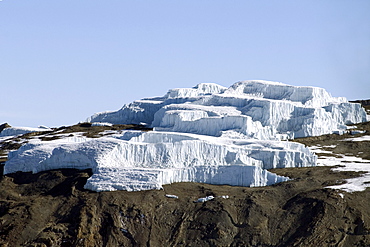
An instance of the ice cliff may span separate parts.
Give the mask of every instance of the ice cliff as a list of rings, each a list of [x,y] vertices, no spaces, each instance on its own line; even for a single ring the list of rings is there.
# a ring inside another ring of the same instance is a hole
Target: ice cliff
[[[331,97],[324,89],[312,87],[297,87],[274,82],[258,81],[246,81],[236,83],[228,88],[210,83],[204,83],[188,89],[173,89],[163,96],[135,101],[114,112],[98,113],[87,119],[96,125],[103,124],[146,124],[153,127],[155,131],[125,131],[115,132],[100,138],[71,137],[50,141],[32,140],[16,151],[10,153],[4,169],[4,173],[12,173],[17,171],[34,172],[60,168],[93,169],[93,176],[89,178],[85,187],[96,191],[119,190],[137,190],[160,189],[162,185],[177,182],[195,182],[244,186],[264,186],[288,180],[266,170],[272,168],[315,166],[317,157],[301,144],[280,140],[290,138],[324,134],[347,129],[346,124],[366,121],[366,114],[359,104],[348,103],[346,99]]]

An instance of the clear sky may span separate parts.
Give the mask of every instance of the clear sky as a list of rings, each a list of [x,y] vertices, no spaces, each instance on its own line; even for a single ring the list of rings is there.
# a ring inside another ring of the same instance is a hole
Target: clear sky
[[[323,87],[334,96],[343,96],[349,99],[370,99],[370,0],[268,0],[182,0],[103,0],[0,0],[0,81],[1,89],[0,124],[6,122],[13,126],[32,126],[45,125],[53,127],[78,123],[94,113],[109,110],[117,110],[126,103],[146,97],[165,95],[169,88],[190,87],[202,82],[213,82],[227,87],[240,80],[263,79],[295,85]]]

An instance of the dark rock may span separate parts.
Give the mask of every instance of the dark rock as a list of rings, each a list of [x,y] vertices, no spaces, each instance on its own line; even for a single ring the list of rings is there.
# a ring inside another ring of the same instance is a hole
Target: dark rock
[[[368,208],[370,201],[370,191],[351,193],[344,193],[344,199],[335,191],[323,188],[323,184],[333,184],[337,181],[359,175],[355,173],[332,172],[329,167],[276,169],[272,171],[295,179],[272,186],[251,188],[190,183],[180,183],[164,186],[164,190],[134,192],[120,191],[99,193],[86,190],[82,187],[91,174],[91,170],[81,170],[65,169],[42,172],[37,174],[25,173],[6,174],[0,184],[0,246],[39,246],[43,243],[47,246],[224,246],[353,246],[370,243],[369,225],[370,215]],[[214,200],[201,203],[193,203],[197,198],[205,196],[210,193],[215,196]],[[167,198],[166,194],[178,195],[179,199]],[[221,195],[229,195],[227,200]]]
[[[7,123],[4,123],[0,125],[0,131],[1,133],[3,129],[4,130],[6,128],[12,127]]]
[[[79,126],[82,127],[90,127],[93,125],[90,123],[86,122],[84,123],[80,123]]]

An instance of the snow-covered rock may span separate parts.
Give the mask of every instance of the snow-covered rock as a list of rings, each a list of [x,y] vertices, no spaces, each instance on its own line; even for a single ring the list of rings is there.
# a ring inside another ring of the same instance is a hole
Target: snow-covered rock
[[[51,129],[47,127],[43,126],[38,127],[40,128],[24,127],[10,127],[3,129],[0,133],[0,137],[9,136],[23,135],[24,134],[34,132],[51,131]]]
[[[62,168],[93,169],[93,175],[87,181],[85,188],[98,191],[126,190],[131,191],[155,189],[161,189],[162,185],[177,182],[195,182],[244,186],[265,186],[290,179],[270,172],[266,169],[277,168],[315,166],[317,157],[301,144],[280,140],[285,139],[330,133],[347,129],[346,124],[366,121],[366,114],[359,104],[348,103],[345,98],[334,98],[322,88],[291,86],[276,82],[256,81],[237,82],[229,88],[210,83],[200,84],[193,88],[169,90],[164,96],[135,101],[114,112],[97,113],[87,120],[94,125],[125,124],[145,124],[154,128],[154,131],[122,131],[105,133],[104,137],[92,138],[73,136],[51,141],[32,140],[16,151],[10,153],[4,168],[4,174],[19,171],[38,172],[53,169]]]

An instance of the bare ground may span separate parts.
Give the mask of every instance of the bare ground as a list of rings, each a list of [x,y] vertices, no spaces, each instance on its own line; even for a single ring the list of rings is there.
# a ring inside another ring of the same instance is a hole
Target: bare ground
[[[267,187],[252,188],[188,183],[179,183],[165,186],[164,190],[133,192],[119,191],[98,193],[84,190],[83,186],[87,178],[92,174],[88,171],[68,170],[58,170],[43,172],[37,174],[21,173],[6,175],[0,182],[0,246],[7,246],[369,246],[370,240],[370,191],[351,193],[335,191],[323,187],[338,183],[343,179],[359,175],[352,172],[333,172],[327,166],[314,168],[286,169],[273,170],[278,174],[288,176],[294,180]],[[195,199],[212,194],[216,199],[203,203],[194,203]],[[166,194],[178,195],[179,199],[167,198]],[[227,194],[229,199],[221,198]]]

